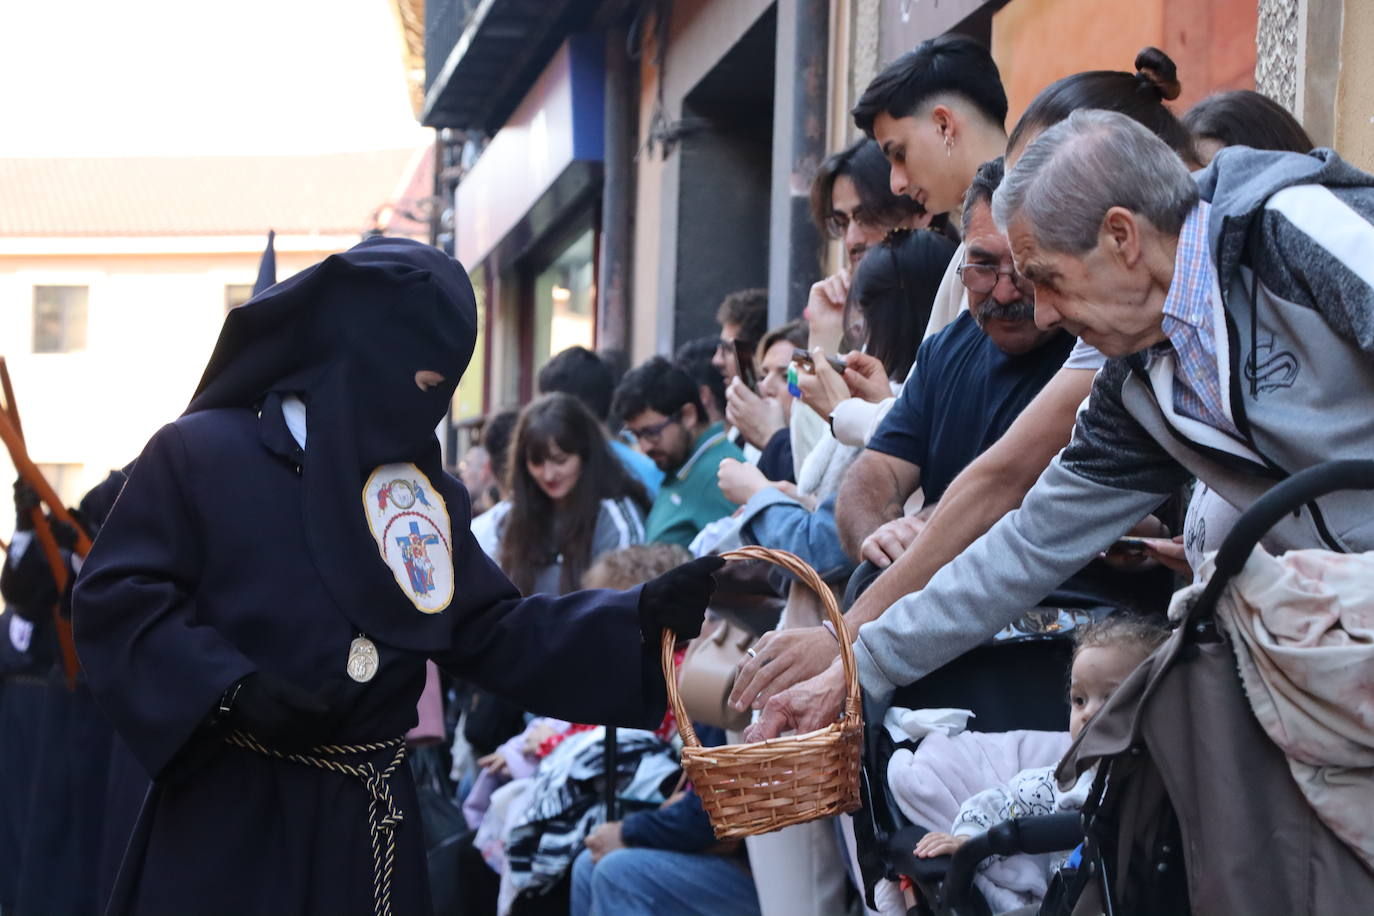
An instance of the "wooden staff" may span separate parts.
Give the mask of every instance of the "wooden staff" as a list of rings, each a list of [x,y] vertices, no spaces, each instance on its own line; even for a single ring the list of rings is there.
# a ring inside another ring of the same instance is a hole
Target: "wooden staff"
[[[28,457],[22,438],[13,425],[12,418],[5,412],[0,412],[0,438],[9,452],[13,463],[20,476],[33,488],[42,503],[46,504],[54,518],[73,527],[76,532],[75,554],[84,558],[88,553],[92,544],[91,539],[64,506],[59,497],[37,467]]]
[[[75,553],[84,558],[91,547],[91,539],[71,515],[26,452],[17,407],[4,358],[0,356],[0,387],[5,399],[4,409],[0,411],[0,435],[18,472],[48,506],[54,516],[72,527],[76,533]],[[60,611],[61,598],[65,594],[68,582],[67,568],[47,517],[40,505],[31,510],[33,530],[51,570],[58,598],[51,610],[62,656],[64,671],[69,689],[74,689],[80,667],[75,648],[71,623]]]
[[[20,439],[23,440],[23,433],[18,411],[17,402],[14,396],[12,385],[5,358],[0,355],[0,389],[3,393],[4,401],[4,412],[9,416]]]
[[[68,578],[66,566],[48,520],[41,507],[35,507],[31,512],[35,535],[43,551],[52,573],[58,597],[52,609],[52,615],[60,647],[65,675],[69,690],[74,690],[80,666],[74,643],[74,636],[70,620],[62,614],[60,608],[62,596],[66,593]],[[81,529],[77,527],[78,535],[81,536]]]

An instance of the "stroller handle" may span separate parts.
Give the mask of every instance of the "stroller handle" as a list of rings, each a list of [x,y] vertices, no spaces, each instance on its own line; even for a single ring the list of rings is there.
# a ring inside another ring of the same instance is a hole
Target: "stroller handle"
[[[1062,812],[1055,814],[1014,818],[995,825],[985,833],[972,837],[952,854],[941,892],[941,902],[944,907],[957,910],[966,903],[978,865],[991,855],[1039,854],[1071,850],[1084,840],[1081,812]]]
[[[1332,460],[1303,470],[1273,487],[1243,512],[1224,540],[1217,556],[1215,571],[1195,606],[1198,619],[1210,616],[1222,591],[1231,578],[1241,570],[1261,538],[1284,516],[1323,495],[1343,490],[1374,490],[1374,460],[1358,459]]]

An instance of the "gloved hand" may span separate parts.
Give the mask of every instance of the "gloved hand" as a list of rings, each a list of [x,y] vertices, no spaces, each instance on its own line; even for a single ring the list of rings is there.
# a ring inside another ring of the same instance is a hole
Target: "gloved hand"
[[[77,533],[75,527],[49,516],[49,525],[55,541],[60,549],[69,552],[74,551],[77,541]]]
[[[343,685],[334,682],[312,693],[274,675],[260,671],[248,675],[226,691],[220,703],[228,705],[228,712],[222,714],[229,728],[246,732],[270,747],[285,751],[308,749],[329,739],[347,709],[342,697]]]
[[[41,503],[35,490],[21,476],[14,481],[14,501],[16,516],[15,531],[22,531],[33,530],[32,509],[40,507]]]
[[[642,588],[639,604],[640,627],[645,642],[651,645],[658,645],[661,629],[671,629],[682,639],[691,639],[700,634],[706,608],[715,589],[715,581],[712,574],[725,564],[724,557],[706,556],[683,564],[646,583]]]

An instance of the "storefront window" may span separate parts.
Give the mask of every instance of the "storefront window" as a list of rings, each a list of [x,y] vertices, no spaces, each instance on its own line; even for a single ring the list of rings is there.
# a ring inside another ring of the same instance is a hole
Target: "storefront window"
[[[487,327],[487,289],[485,268],[479,267],[471,272],[470,279],[475,294],[477,323],[475,346],[471,360],[463,375],[451,404],[452,419],[456,422],[482,415],[485,408],[483,401],[483,389],[486,367],[485,350]]]
[[[553,355],[571,346],[594,347],[595,282],[594,261],[594,231],[590,228],[581,234],[558,255],[548,267],[536,275],[534,286],[533,368],[535,372]]]

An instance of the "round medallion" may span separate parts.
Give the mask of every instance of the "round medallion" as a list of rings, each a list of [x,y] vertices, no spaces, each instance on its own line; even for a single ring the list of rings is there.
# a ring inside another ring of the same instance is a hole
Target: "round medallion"
[[[410,509],[416,502],[415,491],[411,483],[405,480],[397,479],[389,484],[391,501],[398,507],[402,509]]]
[[[348,674],[355,682],[364,683],[369,681],[376,675],[379,665],[379,656],[375,645],[364,636],[359,636],[351,642],[346,668]]]

